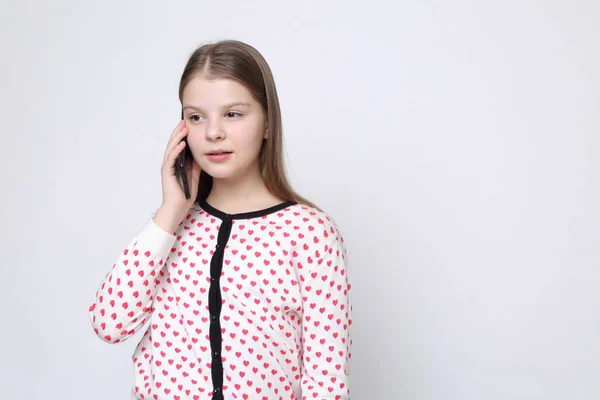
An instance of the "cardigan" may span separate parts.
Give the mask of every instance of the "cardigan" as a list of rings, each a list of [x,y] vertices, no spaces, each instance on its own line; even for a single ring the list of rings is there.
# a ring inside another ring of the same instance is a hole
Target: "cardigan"
[[[165,232],[150,218],[146,225],[123,249],[95,292],[88,312],[94,333],[105,342],[113,344],[125,341],[148,323],[145,331],[133,353],[134,384],[131,391],[133,399],[173,400],[178,399],[349,399],[352,309],[347,253],[341,231],[327,213],[293,201],[287,201],[265,209],[229,215],[200,199],[191,208],[174,233]]]

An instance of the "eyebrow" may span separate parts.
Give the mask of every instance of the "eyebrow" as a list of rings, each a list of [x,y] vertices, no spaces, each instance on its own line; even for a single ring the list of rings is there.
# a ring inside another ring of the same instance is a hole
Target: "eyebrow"
[[[230,108],[236,106],[244,106],[248,107],[252,105],[251,104],[246,102],[238,101],[223,105],[222,108]],[[196,106],[191,105],[187,105],[183,107],[183,110],[188,109],[192,109],[197,111],[201,111],[201,108]]]

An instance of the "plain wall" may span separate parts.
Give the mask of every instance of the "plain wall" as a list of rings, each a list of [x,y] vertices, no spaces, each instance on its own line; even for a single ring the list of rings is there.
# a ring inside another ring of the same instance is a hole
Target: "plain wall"
[[[588,400],[600,398],[600,209],[600,32],[600,3],[592,1],[503,1],[401,2],[297,1],[78,2],[2,1],[0,65],[2,258],[0,392],[1,399],[127,400],[133,380],[132,353],[144,329],[126,342],[109,346],[94,335],[87,310],[97,287],[124,246],[142,227],[161,202],[160,167],[166,143],[180,116],[177,88],[187,58],[199,44],[232,37],[257,47],[272,67],[282,107],[287,166],[293,186],[336,219],[347,242],[354,311],[352,381],[352,399],[469,400]]]

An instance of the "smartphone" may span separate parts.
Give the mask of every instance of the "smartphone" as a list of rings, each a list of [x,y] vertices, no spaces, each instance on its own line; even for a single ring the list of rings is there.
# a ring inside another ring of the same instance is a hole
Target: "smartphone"
[[[190,192],[189,185],[185,169],[186,159],[192,161],[192,154],[190,150],[186,136],[183,140],[186,144],[184,150],[179,154],[178,159],[176,165],[176,176],[182,187],[184,191],[187,200],[191,197]],[[184,118],[184,113],[182,108],[181,115],[181,120],[185,119]]]

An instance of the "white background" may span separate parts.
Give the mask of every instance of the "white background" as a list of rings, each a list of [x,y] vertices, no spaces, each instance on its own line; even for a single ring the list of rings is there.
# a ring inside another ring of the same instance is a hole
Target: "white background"
[[[598,399],[600,395],[600,157],[600,3],[593,1],[305,1],[80,2],[3,1],[0,13],[0,83],[2,196],[0,398],[5,399],[127,399],[134,378],[130,356],[144,330],[123,344],[108,345],[94,335],[87,312],[94,292],[120,252],[161,203],[160,166],[168,137],[181,116],[176,90],[188,55],[200,44],[230,37],[256,46],[272,67],[282,107],[286,152],[291,181],[298,192],[317,203],[338,222],[348,246],[354,310],[352,382],[353,399],[466,400]]]

